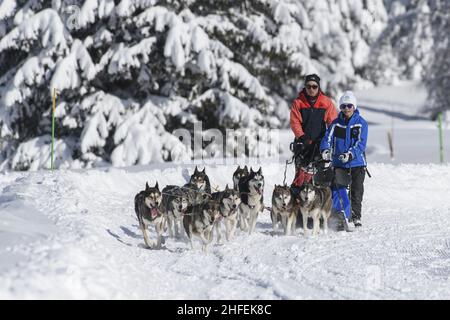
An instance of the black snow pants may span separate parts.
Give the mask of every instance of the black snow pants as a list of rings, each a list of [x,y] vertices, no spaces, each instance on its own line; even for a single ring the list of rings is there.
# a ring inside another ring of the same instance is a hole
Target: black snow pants
[[[350,186],[350,196],[352,215],[351,219],[361,219],[362,202],[363,198],[364,190],[364,184],[365,176],[366,172],[365,167],[355,167],[350,169],[342,168],[335,168],[335,183],[339,185],[346,186]]]

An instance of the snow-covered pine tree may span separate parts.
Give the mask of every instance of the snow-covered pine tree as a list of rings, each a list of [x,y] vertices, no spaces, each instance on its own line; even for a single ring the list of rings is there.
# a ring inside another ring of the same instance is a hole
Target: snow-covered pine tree
[[[233,61],[233,53],[219,41],[208,37],[189,10],[166,3],[167,7],[157,6],[155,1],[122,1],[117,4],[106,1],[70,1],[71,5],[77,5],[80,9],[71,29],[66,27],[71,17],[59,12],[69,1],[61,1],[46,9],[41,1],[28,2],[21,8],[15,7],[16,15],[23,11],[29,15],[28,21],[16,21],[14,25],[4,23],[6,34],[0,44],[2,59],[12,69],[4,70],[1,83],[2,111],[2,137],[10,142],[2,150],[8,159],[15,159],[11,165],[15,170],[48,166],[48,157],[43,156],[44,148],[36,155],[26,148],[35,137],[46,136],[39,142],[48,141],[49,123],[50,88],[56,87],[60,92],[58,109],[59,123],[58,135],[63,142],[70,141],[71,157],[58,162],[72,162],[72,166],[89,166],[111,161],[115,165],[128,165],[167,160],[178,160],[189,155],[175,136],[169,135],[169,130],[205,119],[210,126],[223,127],[244,125],[254,129],[277,119],[271,115],[262,116],[261,112],[270,101],[258,80],[241,65]],[[246,98],[246,103],[238,99],[239,95]],[[209,106],[205,118],[205,105]],[[35,164],[38,159],[46,161]]]
[[[226,1],[190,0],[98,0],[92,1],[70,0],[34,0],[24,1],[4,0],[0,7],[0,112],[3,166],[15,169],[35,169],[49,166],[49,149],[51,88],[59,89],[57,112],[57,167],[88,167],[111,163],[115,165],[129,165],[189,158],[191,154],[172,132],[182,126],[191,130],[196,122],[202,121],[204,129],[248,128],[254,131],[261,127],[278,128],[288,125],[288,106],[297,93],[305,73],[318,72],[324,80],[323,87],[332,93],[360,81],[365,68],[368,49],[385,24],[387,16],[381,1],[321,0],[317,1],[269,0]]]
[[[28,1],[21,7],[11,1],[2,2],[0,14],[3,18],[1,22],[3,36],[0,41],[0,118],[2,145],[2,156],[10,162],[3,163],[2,167],[16,161],[16,169],[36,168],[40,166],[31,163],[44,157],[42,153],[43,149],[34,146],[37,140],[40,146],[44,141],[48,142],[49,126],[48,110],[50,110],[50,91],[48,86],[52,71],[55,67],[58,57],[62,57],[68,52],[67,33],[57,13],[51,9],[44,8],[40,1]],[[61,145],[63,149],[67,149],[63,141],[57,141],[57,148]],[[61,152],[60,155],[67,155],[67,152]],[[20,143],[26,143],[20,148]],[[35,14],[34,10],[40,10]]]
[[[221,20],[219,25],[211,14],[206,0],[191,1],[193,12],[204,17],[203,24],[208,33],[218,38],[230,48],[232,48],[236,59],[250,70],[270,92],[271,96],[290,102],[297,94],[299,89],[303,84],[303,75],[315,72],[323,77],[323,88],[333,94],[347,86],[362,81],[360,76],[364,73],[371,44],[375,41],[387,22],[387,13],[381,0],[367,2],[363,1],[334,0],[304,1],[287,0],[215,1],[216,12],[220,13]]]
[[[372,48],[369,67],[367,73],[367,77],[375,82],[394,83],[399,80],[405,79],[416,80],[421,79],[424,72],[428,67],[432,60],[434,55],[433,42],[430,15],[431,12],[430,5],[435,0],[415,0],[397,1],[387,0],[389,16],[389,21],[386,27]]]
[[[368,78],[376,82],[385,82],[390,83],[403,79],[419,80],[423,79],[429,94],[429,98],[425,110],[430,112],[431,118],[435,118],[438,112],[449,109],[450,101],[448,97],[448,92],[450,88],[450,38],[448,30],[450,29],[450,2],[443,0],[408,0],[404,1],[386,1],[389,14],[389,23],[373,47],[371,54],[371,67],[368,72]]]
[[[449,115],[450,105],[450,32],[450,2],[443,0],[436,0],[430,2],[431,25],[433,36],[433,58],[431,62],[424,71],[424,80],[429,93],[430,101],[428,109],[431,113],[431,117],[435,118],[439,112],[446,111],[447,116]],[[448,117],[446,120],[450,120]]]

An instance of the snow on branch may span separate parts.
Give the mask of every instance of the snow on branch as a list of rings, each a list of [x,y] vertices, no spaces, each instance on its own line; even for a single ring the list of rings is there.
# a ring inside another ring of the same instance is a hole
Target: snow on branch
[[[155,105],[154,105],[152,101],[148,101],[145,105],[140,108],[137,112],[130,114],[127,117],[120,125],[117,129],[114,136],[114,140],[117,145],[127,137],[128,133],[135,124],[145,124],[152,128],[155,132],[159,133],[158,135],[164,131],[165,118],[162,110]]]
[[[164,7],[156,6],[146,10],[137,17],[136,22],[137,27],[141,28],[149,26],[154,27],[156,32],[163,32],[167,29],[167,33],[164,48],[164,56],[170,59],[177,69],[182,71],[186,63],[192,59],[191,51],[199,54],[198,64],[201,70],[209,75],[212,70],[211,66],[215,64],[214,55],[232,56],[232,52],[222,44],[215,40],[211,40],[207,33],[203,29],[202,25],[188,10],[178,15]],[[187,16],[191,19],[188,23],[183,21],[182,15]]]
[[[225,16],[221,16],[217,14],[210,14],[203,17],[201,16],[196,18],[197,23],[206,31],[210,33],[216,33],[224,35],[231,34],[236,34],[240,32],[240,29],[235,26],[229,19],[229,18]]]
[[[267,30],[266,19],[262,16],[247,16],[239,13],[237,16],[241,22],[245,23],[246,29],[246,33],[250,39],[259,45],[263,51],[268,52],[273,51],[277,53],[285,52],[288,53],[302,52],[309,55],[309,50],[307,45],[305,45],[307,41],[306,39],[308,30],[304,31],[297,22],[281,23],[277,27],[276,33],[274,30],[270,35]]]
[[[15,170],[28,170],[35,171],[41,168],[50,169],[51,165],[51,135],[44,135],[29,140],[20,144],[11,161],[11,167]],[[55,156],[55,166],[59,168],[70,168],[72,160],[72,150],[71,143],[66,141],[57,139],[54,144]]]
[[[179,70],[183,68],[191,49],[189,45],[190,39],[190,29],[188,25],[183,22],[183,20],[174,13],[163,7],[156,6],[148,9],[138,16],[136,20],[137,27],[154,26],[156,31],[160,32],[164,31],[166,27],[169,27],[164,48],[164,56],[171,59],[172,62]],[[204,37],[200,40],[204,41]]]
[[[114,0],[91,0],[89,1],[85,1],[81,8],[79,15],[77,19],[75,26],[81,28],[85,28],[89,24],[95,23],[97,17],[100,19],[110,16],[113,11],[115,7]]]
[[[300,52],[296,52],[289,56],[288,61],[289,65],[293,68],[300,68],[306,74],[318,73],[318,72],[314,65],[309,57]]]
[[[161,108],[154,104],[152,100],[148,100],[136,113],[129,113],[127,118],[119,125],[114,136],[114,141],[117,146],[111,154],[111,161],[114,166],[126,166],[138,164],[147,164],[151,162],[161,162],[168,160],[169,152],[173,161],[178,161],[183,159],[189,155],[188,151],[180,141],[174,136],[165,131],[164,125],[166,122],[164,114]]]
[[[275,21],[279,24],[290,24],[294,22],[295,21],[293,17],[294,15],[298,14],[299,10],[297,6],[291,3],[287,3],[284,1],[271,1],[272,14]]]
[[[115,10],[116,14],[120,17],[129,17],[131,16],[139,9],[147,8],[153,6],[157,3],[158,3],[158,0],[123,0],[116,6]]]
[[[259,126],[258,123],[262,121],[262,116],[260,112],[254,108],[251,108],[247,105],[237,98],[226,92],[220,95],[223,105],[223,109],[220,115],[220,122],[224,125],[228,125],[233,124],[229,127],[233,127],[237,125],[246,128],[255,128]]]
[[[263,100],[267,98],[264,90],[258,79],[251,75],[245,67],[240,64],[227,59],[220,59],[219,64],[221,68],[224,81],[222,88],[226,90],[230,86],[228,78],[234,79],[251,93],[258,99]]]
[[[70,35],[66,31],[61,19],[55,11],[51,9],[46,9],[37,13],[28,19],[24,21],[0,40],[0,52],[9,49],[23,50],[28,52],[31,47],[31,43],[40,40],[41,43],[44,49],[49,51],[49,53],[54,52],[60,53],[67,49],[67,42],[66,37],[70,39]]]
[[[16,8],[16,1],[14,0],[2,0],[2,2],[0,4],[0,20],[3,20],[14,15]]]
[[[72,46],[70,54],[60,61],[58,63],[50,84],[50,90],[55,87],[59,90],[78,88],[82,83],[82,79],[91,80],[96,76],[96,68],[88,52],[79,39],[76,39]],[[78,71],[81,71],[81,78],[80,76]]]
[[[112,95],[102,92],[98,92],[85,98],[81,104],[81,109],[88,110],[90,114],[87,119],[82,133],[80,139],[81,151],[84,153],[88,152],[92,147],[101,147],[105,146],[106,140],[112,127],[116,126],[122,122],[122,115],[125,110],[124,102],[120,99]]]
[[[137,44],[131,47],[125,47],[124,43],[119,43],[118,47],[110,49],[102,58],[97,68],[99,71],[107,66],[108,68],[108,73],[112,75],[117,74],[123,74],[129,71],[130,68],[137,68],[143,63],[149,63],[149,55],[151,54],[153,47],[156,42],[156,38],[154,37],[144,39]]]
[[[42,83],[45,79],[45,74],[47,69],[51,69],[54,67],[54,63],[51,58],[44,56],[30,57],[22,66],[18,68],[14,76],[3,91],[0,91],[1,100],[3,105],[7,108],[11,108],[14,104],[23,102],[28,97],[33,94],[32,88]]]

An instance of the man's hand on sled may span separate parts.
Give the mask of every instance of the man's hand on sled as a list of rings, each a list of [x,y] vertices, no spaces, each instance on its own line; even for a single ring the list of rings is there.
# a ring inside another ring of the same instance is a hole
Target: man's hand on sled
[[[352,160],[353,158],[352,154],[349,152],[345,153],[344,153],[339,156],[339,160],[344,163],[346,163]]]
[[[299,137],[296,137],[294,141],[297,143],[300,143],[304,145],[305,146],[310,145],[312,142],[311,138],[306,134],[303,135]]]
[[[331,161],[331,154],[330,150],[327,149],[323,151],[322,154],[322,159],[326,161]]]
[[[299,155],[303,153],[304,150],[306,145],[305,140],[305,135],[304,135],[300,137],[296,137],[294,140],[292,151],[293,151],[295,155]]]

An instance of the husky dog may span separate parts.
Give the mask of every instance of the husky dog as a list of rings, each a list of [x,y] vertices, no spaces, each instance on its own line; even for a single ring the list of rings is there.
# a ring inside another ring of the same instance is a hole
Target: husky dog
[[[271,218],[274,231],[276,231],[276,227],[279,222],[281,222],[284,230],[285,235],[290,235],[295,233],[298,207],[294,197],[289,187],[285,185],[286,186],[278,186],[276,184],[272,196],[272,201]]]
[[[316,187],[309,183],[303,185],[300,191],[299,197],[300,205],[299,205],[303,220],[303,224],[304,234],[307,235],[307,220],[310,216],[313,220],[313,235],[317,235],[319,233],[320,225],[320,218],[323,217],[323,230],[326,235],[328,228],[328,219],[331,214],[332,203],[331,192],[330,188],[326,187],[324,188]]]
[[[169,232],[169,236],[173,238],[175,230],[175,237],[179,238],[183,232],[183,215],[187,212],[188,206],[188,196],[179,186],[170,185],[165,187],[162,191],[162,207],[164,212],[166,216],[166,220],[168,224]]]
[[[248,176],[240,179],[239,188],[241,196],[241,203],[239,206],[240,226],[242,231],[248,231],[250,235],[254,230],[256,225],[258,214],[264,210],[263,197],[264,183],[264,179],[261,168],[255,173],[252,168]]]
[[[200,204],[195,205],[189,213],[184,216],[183,220],[183,224],[190,243],[192,249],[193,249],[192,236],[195,235],[201,238],[202,242],[202,250],[207,253],[207,246],[211,243],[212,239],[212,231],[215,221],[219,218],[220,214],[219,209],[219,203],[214,200],[208,200]]]
[[[221,239],[222,228],[221,227],[222,221],[224,222],[226,231],[226,240],[229,241],[234,237],[234,233],[237,225],[238,217],[238,207],[241,202],[240,195],[238,191],[234,189],[229,189],[227,184],[225,190],[221,192],[217,192],[212,194],[212,199],[219,203],[219,209],[220,215],[219,219],[215,221],[214,228],[217,234],[217,242],[220,243]]]
[[[248,168],[246,165],[242,170],[240,166],[238,166],[238,167],[234,173],[233,174],[233,189],[235,190],[239,190],[239,183],[240,179],[249,175]]]
[[[200,204],[206,200],[210,198],[211,192],[211,187],[209,178],[205,172],[205,167],[202,172],[198,170],[197,165],[193,174],[191,175],[190,180],[187,184],[183,186],[183,190],[187,192],[189,196],[189,203],[192,205]]]
[[[150,188],[147,182],[146,184],[146,188],[135,196],[135,210],[139,224],[141,230],[143,234],[145,243],[149,248],[160,248],[161,246],[162,237],[164,221],[164,217],[160,209],[161,199],[161,192],[159,191],[158,182],[154,187]],[[156,230],[157,236],[157,240],[156,247],[154,244],[150,245],[150,241],[146,232],[149,225],[154,225]]]

